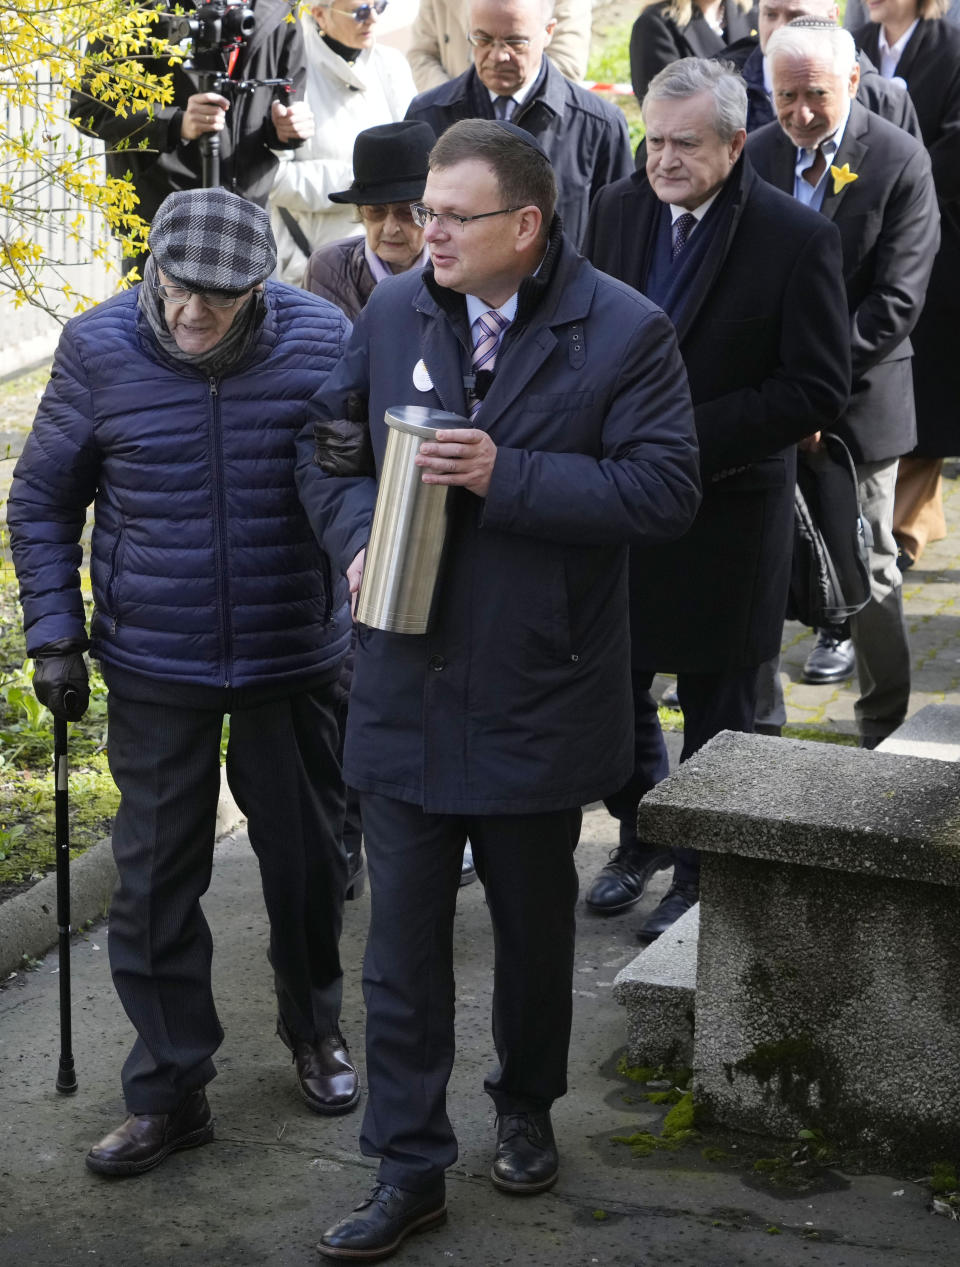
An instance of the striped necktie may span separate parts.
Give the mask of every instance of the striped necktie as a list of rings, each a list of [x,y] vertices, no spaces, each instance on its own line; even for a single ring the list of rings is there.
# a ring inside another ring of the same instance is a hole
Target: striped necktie
[[[509,323],[497,309],[491,309],[479,316],[473,323],[474,345],[472,356],[472,367],[475,375],[482,370],[491,372],[494,367],[501,335]],[[470,408],[470,421],[474,420],[482,402],[477,397]]]

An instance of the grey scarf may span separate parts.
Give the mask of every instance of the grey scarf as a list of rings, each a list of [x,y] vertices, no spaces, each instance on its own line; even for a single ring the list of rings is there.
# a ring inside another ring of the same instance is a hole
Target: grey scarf
[[[163,302],[156,291],[157,271],[155,260],[150,255],[144,268],[144,279],[140,287],[138,305],[163,351],[173,359],[192,365],[207,376],[220,377],[243,359],[265,314],[265,302],[262,292],[253,294],[237,314],[223,338],[212,348],[201,354],[188,353],[181,350],[166,323]]]

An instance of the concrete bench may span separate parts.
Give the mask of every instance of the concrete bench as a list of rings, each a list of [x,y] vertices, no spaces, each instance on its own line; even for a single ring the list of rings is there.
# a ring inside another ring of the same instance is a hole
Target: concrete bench
[[[952,763],[849,748],[725,732],[645,797],[640,811],[641,837],[656,844],[684,843],[702,851],[694,1059],[695,1097],[710,1118],[731,1127],[793,1137],[800,1128],[819,1128],[829,1141],[881,1164],[920,1165],[955,1155],[960,1132],[960,780]]]
[[[645,1067],[688,1068],[692,1065],[699,911],[699,903],[695,905],[616,975],[613,990],[615,999],[627,1009],[627,1055],[631,1064]]]

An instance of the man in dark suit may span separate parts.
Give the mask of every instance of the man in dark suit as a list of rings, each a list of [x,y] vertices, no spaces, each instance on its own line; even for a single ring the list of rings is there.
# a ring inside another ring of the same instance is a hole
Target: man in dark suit
[[[444,1172],[458,1157],[446,1106],[446,1087],[455,1054],[453,928],[462,851],[469,835],[494,930],[493,1033],[498,1062],[484,1084],[497,1109],[497,1144],[490,1174],[495,1188],[514,1195],[547,1191],[559,1173],[549,1108],[566,1090],[577,888],[574,858],[583,805],[617,788],[632,768],[627,591],[628,544],[667,542],[690,527],[699,501],[698,461],[689,392],[672,325],[651,302],[588,265],[565,236],[554,210],[556,187],[544,151],[530,135],[511,123],[472,119],[455,124],[436,142],[418,215],[432,263],[381,282],[359,316],[335,383],[314,398],[319,422],[301,438],[300,491],[315,530],[351,583],[359,585],[377,492],[374,464],[332,465],[328,434],[369,440],[380,471],[387,441],[384,412],[401,401],[474,419],[422,444],[416,460],[426,484],[450,485],[448,556],[431,628],[423,635],[397,634],[360,624],[344,756],[345,780],[359,791],[372,894],[372,918],[364,966],[369,1100],[360,1142],[363,1154],[380,1158],[375,1193],[322,1237],[321,1254],[356,1261],[386,1257],[407,1234],[444,1218]]]
[[[837,226],[841,233],[853,371],[851,401],[836,431],[847,444],[856,463],[862,512],[871,529],[871,601],[849,622],[861,690],[855,711],[863,747],[873,747],[903,721],[909,700],[910,662],[892,520],[897,461],[915,445],[916,433],[909,335],[919,316],[939,240],[939,218],[929,156],[920,142],[861,106],[855,99],[859,75],[853,38],[832,24],[802,19],[773,34],[768,45],[779,121],[752,134],[747,151],[758,172],[773,185],[814,208]],[[843,631],[824,629],[808,664],[844,653]]]
[[[635,777],[610,807],[617,817],[635,824],[638,799],[666,772],[662,738],[649,689],[655,670],[675,671],[684,719],[684,760],[723,728],[752,732],[757,666],[779,647],[790,567],[796,442],[832,424],[847,403],[850,359],[839,234],[834,227],[758,179],[744,155],[746,95],[741,77],[716,61],[691,58],[672,63],[653,80],[642,107],[648,135],[646,169],[602,191],[592,211],[584,249],[594,265],[635,286],[663,307],[675,324],[691,386],[701,455],[704,501],[691,531],[664,547],[631,549],[631,623],[637,743]],[[673,887],[639,933],[644,940],[658,935],[698,898],[699,868],[693,851],[675,849]],[[619,850],[641,868],[651,852],[634,837]]]
[[[742,43],[725,58],[739,68],[747,86],[748,102],[747,133],[777,119],[772,100],[772,84],[766,51],[768,42],[775,31],[799,18],[814,17],[835,24],[839,21],[839,7],[835,0],[762,0],[758,7],[757,24],[759,45],[752,48]],[[860,80],[857,90],[857,100],[864,106],[919,138],[920,128],[912,101],[903,85],[885,78],[865,53],[859,51]]]
[[[587,90],[566,80],[545,54],[555,27],[552,0],[471,0],[468,38],[473,50],[473,66],[458,78],[415,97],[405,117],[427,122],[438,136],[455,121],[470,118],[504,118],[535,136],[551,161],[558,187],[557,209],[569,239],[580,244],[591,203],[599,188],[628,174],[633,165],[624,113]]]

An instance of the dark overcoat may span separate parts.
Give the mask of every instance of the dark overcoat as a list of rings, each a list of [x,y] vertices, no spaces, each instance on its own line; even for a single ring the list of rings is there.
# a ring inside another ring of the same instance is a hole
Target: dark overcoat
[[[662,0],[643,9],[632,26],[629,51],[632,84],[637,100],[642,101],[651,80],[658,72],[676,60],[690,56],[707,58],[722,54],[729,47],[756,36],[752,14],[745,14],[733,0],[727,0],[725,7],[725,28],[722,36],[704,19],[701,10],[694,3],[691,21],[681,27],[671,16],[669,0]]]
[[[568,237],[577,245],[582,238],[592,200],[601,187],[628,174],[633,164],[628,130],[623,112],[581,86],[568,81],[545,56],[542,79],[510,120],[534,136],[547,154],[555,174],[558,190],[557,209]],[[489,93],[472,66],[460,76],[414,98],[405,117],[428,122],[438,137],[452,124],[465,118],[495,118]]]
[[[493,383],[476,419],[499,446],[487,497],[453,489],[451,535],[434,628],[426,635],[391,634],[360,625],[344,762],[348,785],[422,806],[427,812],[466,814],[535,813],[580,805],[622,786],[634,767],[627,595],[628,543],[667,541],[689,527],[699,502],[698,462],[690,398],[673,328],[660,310],[629,288],[593,270],[561,235],[556,225],[551,248],[538,276],[522,282],[516,319],[503,337]],[[470,345],[464,297],[436,285],[431,267],[381,281],[358,320],[344,358],[315,402],[320,420],[347,418],[365,406],[378,472],[386,444],[385,409],[412,403],[465,414],[463,375]],[[373,477],[328,477],[314,464],[314,431],[302,433],[298,475],[303,500],[319,538],[344,570],[367,541],[377,487]]]
[[[941,246],[934,263],[924,308],[914,333],[914,379],[918,432],[917,454],[929,457],[960,455],[960,358],[957,354],[957,332],[960,327],[960,29],[945,20],[920,20],[897,65],[895,74],[906,82],[918,116],[923,139],[931,159],[941,218]],[[879,24],[870,23],[854,32],[855,41],[879,64]]]
[[[754,666],[773,656],[780,646],[790,566],[796,441],[835,422],[847,403],[850,377],[849,337],[839,233],[827,220],[761,181],[742,157],[721,192],[720,217],[710,252],[697,275],[677,331],[694,402],[704,488],[703,505],[691,530],[672,544],[631,550],[632,639],[635,668],[653,671],[721,672]],[[662,206],[642,171],[602,192],[592,212],[584,251],[596,265],[642,289],[650,265]]]
[[[910,333],[918,320],[939,241],[939,214],[929,158],[923,144],[854,101],[833,166],[846,167],[858,178],[837,188],[829,172],[820,213],[835,223],[840,231],[843,253],[843,273],[851,322],[852,388],[849,407],[835,429],[858,462],[884,461],[911,451],[916,439]],[[797,148],[776,122],[749,136],[746,152],[758,173],[778,189],[793,194]]]

